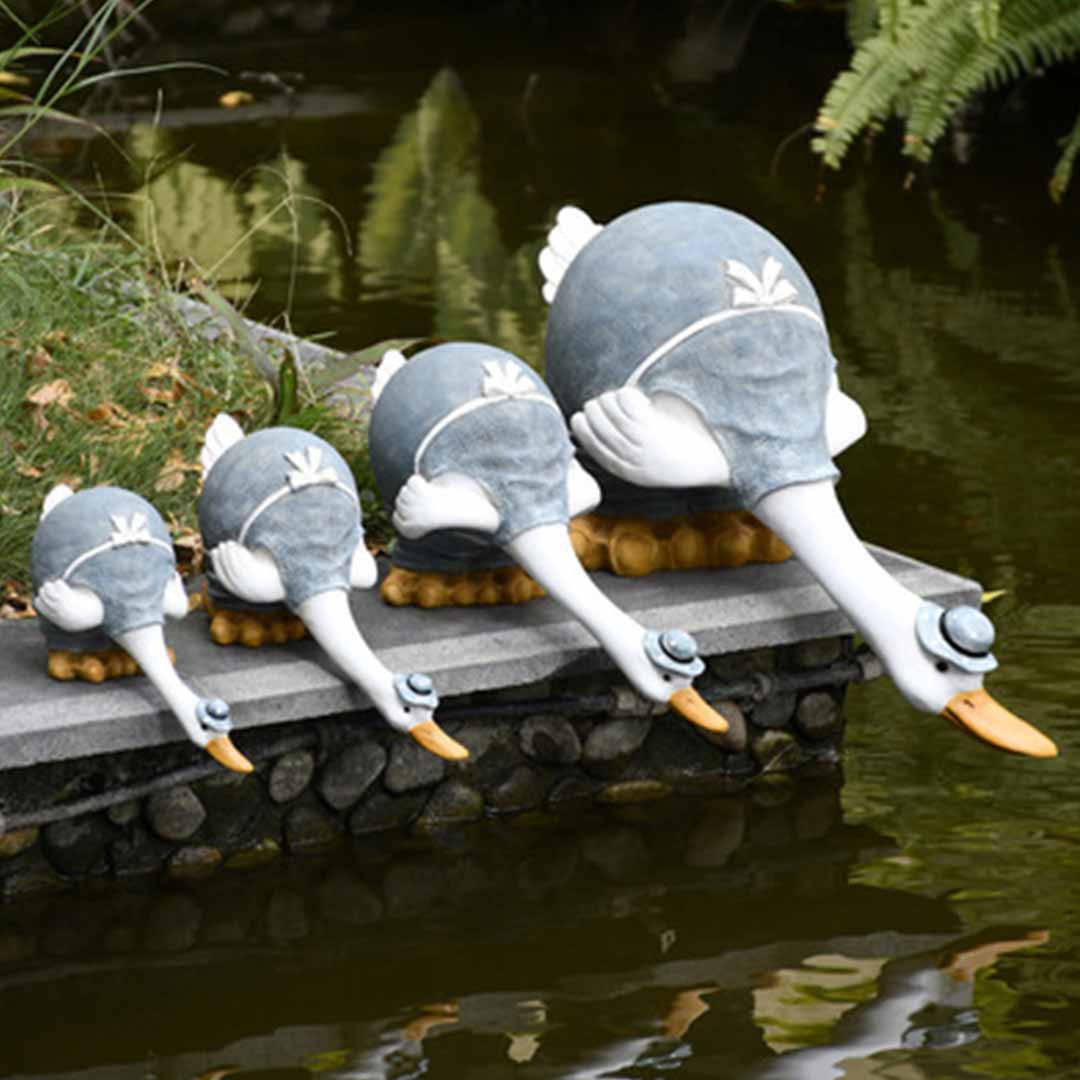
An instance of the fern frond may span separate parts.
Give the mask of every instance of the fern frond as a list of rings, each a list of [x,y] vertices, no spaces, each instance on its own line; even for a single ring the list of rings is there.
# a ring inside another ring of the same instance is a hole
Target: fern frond
[[[985,43],[993,42],[998,37],[999,19],[1001,0],[969,0],[972,23],[980,40]]]
[[[1051,198],[1060,204],[1071,178],[1074,164],[1080,150],[1080,114],[1079,112],[1071,132],[1061,141],[1062,153],[1056,165],[1049,186]]]
[[[857,46],[876,32],[878,26],[879,10],[877,0],[848,0],[846,16],[846,25],[848,38],[853,45]]]

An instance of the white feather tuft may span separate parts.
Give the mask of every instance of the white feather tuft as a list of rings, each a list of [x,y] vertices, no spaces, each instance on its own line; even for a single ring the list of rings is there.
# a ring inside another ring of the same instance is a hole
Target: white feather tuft
[[[73,489],[64,482],[55,486],[49,491],[44,500],[40,518],[43,519],[58,505],[74,494]]]
[[[553,301],[565,272],[576,256],[603,227],[594,222],[584,211],[572,206],[564,206],[557,215],[555,224],[548,234],[547,245],[541,252],[538,261],[545,280],[542,291],[545,300],[549,303]]]
[[[237,422],[228,414],[220,413],[207,430],[200,456],[200,460],[204,477],[209,473],[213,466],[230,447],[244,438],[244,432]]]
[[[398,350],[390,349],[383,356],[378,366],[371,390],[373,404],[377,401],[382,392],[393,377],[407,362],[406,357]]]

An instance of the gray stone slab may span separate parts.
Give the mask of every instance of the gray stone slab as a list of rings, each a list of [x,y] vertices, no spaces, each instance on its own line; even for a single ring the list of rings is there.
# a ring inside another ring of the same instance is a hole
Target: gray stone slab
[[[369,643],[387,666],[396,671],[425,671],[433,677],[443,700],[474,691],[495,690],[551,678],[611,670],[613,666],[588,633],[552,600],[544,599],[521,606],[451,609],[388,608],[372,590],[352,596],[355,616]],[[44,644],[34,620],[0,623],[0,769],[179,741],[180,727],[148,680],[134,677],[98,685],[55,681],[46,674]],[[797,561],[777,565],[659,574],[638,580],[596,574],[601,589],[647,627],[681,627],[693,633],[707,656],[848,633],[852,626]],[[370,705],[363,692],[342,680],[332,662],[310,641],[253,650],[215,646],[208,637],[206,615],[196,612],[166,628],[181,674],[198,693],[228,700],[238,730],[365,709]],[[889,551],[871,549],[884,566],[910,590],[941,603],[979,603],[980,588],[976,583]],[[359,722],[381,724],[373,713]]]

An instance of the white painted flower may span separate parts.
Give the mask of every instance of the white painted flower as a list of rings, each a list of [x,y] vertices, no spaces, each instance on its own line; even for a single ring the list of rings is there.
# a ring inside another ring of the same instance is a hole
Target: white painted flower
[[[114,529],[110,536],[110,544],[116,547],[139,543],[151,543],[153,539],[146,526],[146,515],[140,512],[134,512],[128,517],[121,515],[109,515]]]
[[[782,264],[774,257],[770,256],[765,259],[760,279],[741,261],[732,259],[726,260],[726,274],[734,284],[732,299],[733,306],[775,306],[792,300],[797,294],[797,290],[782,274]]]
[[[485,397],[506,397],[513,398],[526,396],[536,392],[536,388],[527,375],[510,361],[506,361],[501,364],[497,361],[489,361],[484,364],[485,378],[483,383],[482,392]]]
[[[310,486],[324,484],[334,484],[338,481],[336,471],[331,467],[321,470],[322,458],[322,449],[316,446],[309,446],[305,450],[286,453],[285,458],[293,468],[287,474],[287,481],[290,489],[294,492]]]

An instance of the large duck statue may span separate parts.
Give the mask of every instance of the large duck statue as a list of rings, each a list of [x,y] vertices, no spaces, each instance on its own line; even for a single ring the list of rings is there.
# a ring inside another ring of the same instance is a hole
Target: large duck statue
[[[885,571],[857,538],[836,497],[834,457],[866,430],[862,410],[839,389],[822,310],[809,279],[791,253],[768,231],[737,213],[708,204],[671,202],[637,208],[601,227],[573,206],[561,210],[539,259],[550,309],[544,373],[604,494],[596,527],[578,541],[586,565],[616,565],[590,549],[623,538],[630,574],[681,563],[664,553],[664,542],[690,533],[681,545],[693,556],[680,565],[701,565],[724,538],[709,534],[709,522],[724,522],[723,510],[743,515],[735,531],[760,535],[763,527],[780,539],[741,543],[730,564],[758,557],[748,548],[765,547],[767,559],[793,551],[865,637],[906,699],[918,710],[942,714],[970,734],[1001,749],[1037,757],[1055,756],[1054,742],[998,704],[982,687],[983,675],[994,669],[992,624],[979,610],[963,605],[946,610],[909,592]]]
[[[581,567],[568,537],[569,518],[597,504],[599,488],[576,461],[564,419],[543,380],[516,356],[487,344],[457,342],[425,349],[408,360],[399,352],[389,351],[380,365],[373,391],[375,401],[369,433],[371,465],[400,537],[393,554],[395,566],[384,583],[383,596],[390,602],[431,606],[522,600],[542,589],[571,612],[600,643],[641,696],[672,708],[703,729],[724,732],[728,725],[692,688],[692,679],[704,669],[694,641],[685,631],[647,631],[605,596]],[[502,589],[492,576],[513,563],[518,576]]]
[[[213,639],[222,645],[240,642],[253,648],[268,642],[278,643],[310,633],[353,683],[361,687],[390,726],[408,734],[427,750],[450,761],[468,757],[466,748],[446,734],[432,718],[438,702],[430,677],[418,673],[394,674],[383,665],[362,637],[350,610],[348,598],[351,588],[371,588],[377,579],[376,563],[364,544],[359,499],[354,479],[343,457],[325,440],[302,430],[286,427],[269,428],[247,436],[228,414],[219,415],[208,430],[201,457],[205,480],[197,511],[208,561],[206,595]]]
[[[178,676],[164,642],[164,617],[181,618],[188,613],[188,598],[177,570],[170,533],[155,508],[142,497],[121,488],[99,487],[76,492],[62,483],[49,492],[31,547],[31,575],[35,592],[33,600],[48,646],[48,673],[58,679],[80,678],[92,682],[144,672],[159,691],[191,741],[228,768],[245,774],[254,768],[230,740],[231,721],[225,701],[198,697]]]

